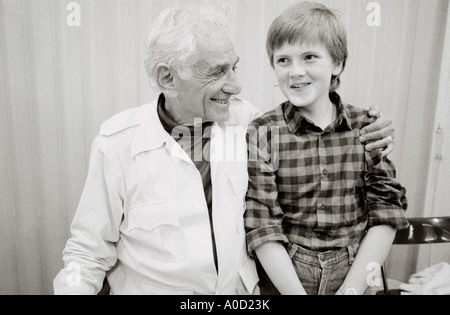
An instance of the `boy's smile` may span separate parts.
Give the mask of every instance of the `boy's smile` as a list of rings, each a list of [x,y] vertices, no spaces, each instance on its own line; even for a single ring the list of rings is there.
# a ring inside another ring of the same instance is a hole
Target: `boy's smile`
[[[311,83],[293,83],[292,85],[291,83],[290,89],[292,89],[292,92],[296,93],[300,95],[301,94],[305,94],[308,92],[310,87],[311,87]]]
[[[300,43],[291,44],[286,42],[280,47],[274,50],[274,68],[280,88],[283,93],[294,106],[298,107],[305,116],[312,113],[325,110],[330,104],[329,96],[331,80],[332,76],[339,75],[343,66],[334,64],[330,55],[324,45],[318,44],[305,45]]]

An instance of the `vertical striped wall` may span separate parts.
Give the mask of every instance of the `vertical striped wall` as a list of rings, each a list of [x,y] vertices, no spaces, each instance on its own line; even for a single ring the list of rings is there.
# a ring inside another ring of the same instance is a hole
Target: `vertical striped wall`
[[[158,93],[149,88],[143,65],[145,41],[151,23],[163,8],[181,3],[194,3],[198,1],[122,0],[0,0],[0,215],[0,294],[52,294],[52,279],[62,266],[61,252],[69,235],[69,227],[82,190],[87,170],[91,142],[97,133],[101,122],[118,112],[151,101]],[[423,214],[430,144],[432,134],[443,39],[448,5],[448,0],[378,0],[381,10],[381,25],[370,27],[367,22],[369,0],[320,1],[339,9],[348,28],[350,57],[340,91],[345,101],[361,107],[378,106],[384,114],[394,121],[396,128],[396,147],[391,159],[397,164],[399,178],[407,188],[410,201],[409,217]],[[237,69],[243,86],[242,95],[264,111],[272,109],[282,101],[283,97],[275,86],[275,79],[265,53],[265,36],[271,22],[282,10],[297,1],[285,0],[228,0],[234,9],[232,37],[241,60]],[[66,7],[72,2],[81,6],[80,26],[68,26],[67,19],[71,12]],[[408,252],[392,258],[395,262],[407,254],[407,264],[397,268],[399,273],[409,272],[413,267],[414,253]]]

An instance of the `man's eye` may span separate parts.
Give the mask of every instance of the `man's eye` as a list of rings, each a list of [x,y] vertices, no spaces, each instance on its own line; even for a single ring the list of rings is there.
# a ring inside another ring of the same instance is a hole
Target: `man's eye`
[[[225,72],[223,70],[219,70],[214,73],[212,74],[215,76],[219,76],[223,74]]]

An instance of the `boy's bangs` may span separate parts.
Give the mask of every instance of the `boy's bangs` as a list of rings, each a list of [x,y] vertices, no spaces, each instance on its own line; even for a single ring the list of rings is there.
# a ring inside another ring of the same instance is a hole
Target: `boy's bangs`
[[[312,45],[319,44],[325,44],[326,42],[325,34],[318,28],[311,28],[311,29],[307,31],[304,29],[299,30],[298,35],[297,37],[293,32],[293,34],[291,38],[289,38],[289,43],[292,44]]]
[[[279,35],[274,38],[274,43],[273,47],[277,49],[279,48],[286,42],[293,45],[297,44],[306,45],[310,45],[323,44],[328,48],[333,47],[333,36],[337,34],[335,34],[335,30],[323,27],[324,25],[319,26],[320,21],[304,21],[304,23],[300,23],[292,24],[288,25],[285,29],[280,29],[278,33]]]

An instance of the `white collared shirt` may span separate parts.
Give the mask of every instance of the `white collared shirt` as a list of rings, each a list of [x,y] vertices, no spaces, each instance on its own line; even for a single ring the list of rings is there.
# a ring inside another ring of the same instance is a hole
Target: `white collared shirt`
[[[236,97],[232,97],[229,121],[222,125],[215,123],[212,128],[210,157],[213,194],[213,224],[218,257],[219,273],[215,268],[208,211],[200,173],[186,153],[164,129],[157,114],[157,99],[152,103],[120,113],[104,123],[97,138],[93,142],[90,167],[85,186],[71,229],[72,236],[68,241],[63,253],[65,267],[54,280],[55,294],[96,294],[101,288],[106,272],[113,294],[251,294],[256,290],[258,281],[254,261],[248,257],[246,250],[243,217],[248,179],[247,169],[246,128],[250,122],[260,114],[250,103]]]

